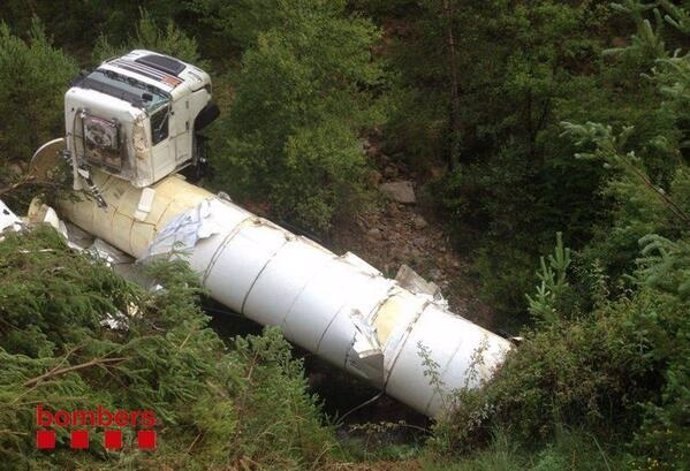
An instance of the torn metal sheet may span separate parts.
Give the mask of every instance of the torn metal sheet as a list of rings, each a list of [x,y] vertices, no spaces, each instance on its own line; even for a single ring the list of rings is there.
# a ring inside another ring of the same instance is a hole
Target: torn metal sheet
[[[395,280],[403,287],[415,293],[423,294],[427,294],[433,297],[440,295],[440,288],[435,283],[426,281],[426,280],[415,272],[412,268],[404,264],[400,266],[400,267],[396,275]]]
[[[396,275],[395,280],[403,287],[416,294],[427,295],[435,302],[447,306],[447,301],[443,296],[440,289],[436,283],[427,281],[421,276],[415,272],[412,268],[405,264],[400,266],[400,267]]]
[[[355,328],[354,338],[350,349],[347,353],[345,365],[346,369],[357,374],[362,378],[379,387],[383,386],[384,374],[384,359],[383,350],[379,342],[375,327],[365,320],[357,309],[350,312],[350,318]]]
[[[217,202],[215,198],[203,200],[199,205],[175,217],[156,237],[149,247],[148,252],[144,258],[152,257],[157,255],[168,254],[178,251],[184,252],[193,248],[199,239],[207,238],[221,231],[215,221],[217,217],[213,209]],[[149,195],[155,196],[155,191],[148,188],[143,188],[142,195],[149,189]],[[150,212],[151,203],[146,206],[150,209],[145,214]],[[137,217],[135,212],[135,219],[142,220]]]

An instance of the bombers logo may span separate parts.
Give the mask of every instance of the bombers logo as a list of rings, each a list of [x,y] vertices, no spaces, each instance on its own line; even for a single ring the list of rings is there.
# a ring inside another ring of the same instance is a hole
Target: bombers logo
[[[111,450],[120,450],[123,446],[122,428],[127,427],[137,428],[137,445],[139,449],[146,450],[156,449],[156,431],[151,429],[156,423],[155,412],[150,410],[123,410],[111,411],[99,405],[95,410],[59,410],[52,412],[45,409],[42,404],[37,404],[36,409],[36,424],[39,428],[36,432],[36,448],[41,449],[54,449],[56,445],[56,434],[55,427],[62,428],[70,428],[70,448],[75,449],[89,449],[89,427],[96,427],[107,428],[104,432],[104,448]]]

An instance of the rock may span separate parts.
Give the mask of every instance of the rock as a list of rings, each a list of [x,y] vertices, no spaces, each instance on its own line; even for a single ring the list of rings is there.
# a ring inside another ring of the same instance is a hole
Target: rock
[[[379,238],[381,235],[381,231],[379,228],[373,227],[375,228],[372,228],[367,232],[369,236],[376,238]]]
[[[424,237],[415,237],[413,240],[413,244],[418,247],[421,248],[422,248],[426,247],[428,239]]]
[[[442,276],[442,272],[438,268],[434,268],[429,271],[430,277],[432,279],[435,281],[436,281],[440,280]]]
[[[382,184],[379,188],[381,192],[393,200],[405,204],[416,204],[416,199],[413,187],[411,181],[397,181]]]
[[[420,215],[416,215],[413,220],[413,224],[415,228],[415,229],[420,230],[426,228],[428,225],[427,221],[421,216]]]

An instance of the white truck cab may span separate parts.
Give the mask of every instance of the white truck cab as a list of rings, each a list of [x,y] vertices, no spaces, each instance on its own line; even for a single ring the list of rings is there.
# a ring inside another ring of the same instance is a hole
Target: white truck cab
[[[205,162],[203,139],[198,133],[218,116],[218,109],[211,101],[211,82],[208,74],[195,66],[165,55],[146,50],[134,50],[123,56],[103,62],[98,68],[75,79],[65,96],[66,148],[76,174],[80,170],[87,172],[90,167],[95,167],[110,174],[129,181],[137,188],[146,187],[190,165],[202,166]],[[80,178],[75,178],[75,189],[81,189]]]

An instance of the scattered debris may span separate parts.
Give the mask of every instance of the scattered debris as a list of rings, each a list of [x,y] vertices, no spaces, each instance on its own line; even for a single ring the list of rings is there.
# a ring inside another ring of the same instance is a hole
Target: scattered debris
[[[27,214],[27,219],[30,224],[36,224],[45,223],[50,225],[55,229],[67,240],[67,229],[64,222],[60,220],[55,210],[51,207],[45,204],[38,198],[33,198],[30,204]]]
[[[5,204],[1,199],[0,202],[0,234],[7,229],[9,231],[18,231],[21,227],[21,221]],[[0,241],[3,239],[0,235]]]

